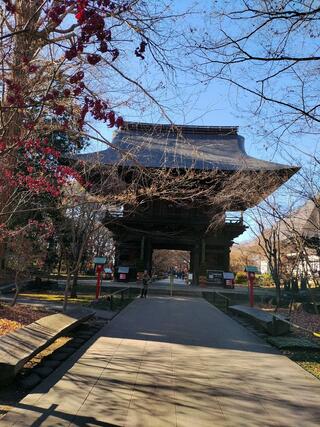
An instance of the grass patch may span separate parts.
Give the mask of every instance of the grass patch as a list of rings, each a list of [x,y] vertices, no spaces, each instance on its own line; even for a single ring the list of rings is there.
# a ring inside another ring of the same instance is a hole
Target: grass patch
[[[319,380],[320,378],[320,354],[317,361],[299,362],[297,362],[301,367],[318,378]]]
[[[110,300],[111,289],[107,294],[104,290],[102,295],[97,302],[95,296],[95,287],[91,287],[89,290],[93,292],[88,292],[82,293],[81,291],[77,291],[77,298],[68,298],[68,303],[81,304],[85,306],[90,306],[97,309],[117,311],[120,310],[133,301],[133,300],[140,291],[140,289],[134,288],[130,289],[130,294],[127,292],[124,293],[124,298],[122,299],[120,292],[112,296],[112,304]],[[41,301],[46,302],[56,303],[63,302],[64,298],[63,292],[51,291],[39,293],[35,292],[21,293],[20,297],[32,299]]]
[[[65,299],[63,293],[21,293],[20,296],[21,297],[40,300],[40,301],[53,302],[61,302]],[[68,302],[73,303],[79,303],[84,305],[88,305],[89,304],[95,299],[95,295],[93,293],[91,294],[79,294],[77,298],[68,298]]]
[[[315,352],[307,351],[283,351],[284,356],[285,355],[304,369],[319,379],[320,379],[320,351]]]

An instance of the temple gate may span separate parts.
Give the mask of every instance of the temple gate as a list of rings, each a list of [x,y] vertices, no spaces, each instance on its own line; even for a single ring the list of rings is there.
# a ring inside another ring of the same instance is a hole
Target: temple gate
[[[201,204],[195,197],[193,202],[185,205],[159,197],[152,198],[141,195],[140,205],[133,209],[129,204],[116,211],[109,210],[105,219],[106,226],[112,231],[116,244],[116,267],[123,266],[129,267],[130,280],[136,280],[137,271],[152,268],[152,252],[156,249],[171,249],[191,251],[190,264],[194,285],[199,284],[199,276],[207,270],[229,270],[229,255],[233,240],[246,230],[243,221],[242,212],[260,201],[293,175],[298,168],[257,159],[247,155],[244,146],[244,138],[238,134],[238,127],[172,126],[128,122],[114,135],[111,147],[104,151],[82,156],[89,162],[97,162],[107,168],[117,166],[120,175],[127,181],[135,168],[142,167],[148,170],[164,170],[181,173],[190,170],[194,171],[195,186],[207,185],[197,181],[197,176],[204,172],[217,178],[218,171],[220,184],[216,189],[217,195],[222,189],[221,182],[232,177],[239,183],[239,191],[229,195],[228,210],[217,202],[215,208]],[[254,197],[248,197],[258,176],[264,184]],[[213,214],[219,218],[218,227],[212,227]]]

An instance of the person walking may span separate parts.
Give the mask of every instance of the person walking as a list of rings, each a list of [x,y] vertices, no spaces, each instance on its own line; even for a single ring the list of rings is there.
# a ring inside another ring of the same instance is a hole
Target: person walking
[[[148,286],[151,279],[149,275],[147,270],[145,270],[142,279],[142,284],[143,284],[140,297],[142,298],[146,298],[148,290]]]

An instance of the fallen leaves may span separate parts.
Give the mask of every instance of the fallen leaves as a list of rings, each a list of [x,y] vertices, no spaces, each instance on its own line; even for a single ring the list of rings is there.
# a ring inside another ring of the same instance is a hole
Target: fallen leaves
[[[5,304],[0,304],[0,336],[7,334],[13,331],[31,323],[41,318],[50,314],[46,311],[42,311],[26,305],[17,305],[13,307]]]
[[[0,335],[4,335],[17,329],[21,328],[23,325],[19,322],[14,321],[6,319],[0,319]]]

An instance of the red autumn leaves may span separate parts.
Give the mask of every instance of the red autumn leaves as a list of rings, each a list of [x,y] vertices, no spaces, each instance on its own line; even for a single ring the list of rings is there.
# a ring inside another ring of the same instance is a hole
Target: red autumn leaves
[[[43,60],[39,61],[27,50],[20,58],[21,68],[20,75],[28,76],[23,82],[7,73],[5,81],[6,105],[9,112],[17,111],[21,122],[16,136],[0,142],[0,154],[4,159],[1,165],[0,191],[7,185],[40,194],[47,193],[54,197],[59,196],[61,187],[72,177],[81,178],[70,168],[60,164],[61,153],[49,145],[45,136],[39,137],[39,132],[47,135],[48,123],[53,123],[55,131],[68,133],[69,129],[80,134],[84,129],[86,118],[90,115],[96,120],[107,123],[108,127],[122,127],[123,119],[114,112],[111,105],[94,94],[88,85],[86,74],[89,65],[93,67],[105,59],[106,68],[109,61],[115,61],[120,54],[111,32],[113,16],[118,16],[129,11],[131,7],[125,2],[116,2],[108,0],[65,0],[46,2],[38,24],[48,28],[64,30],[69,24],[70,18],[75,21],[75,27],[72,31],[72,36],[59,45],[62,61],[77,70],[68,76],[68,70],[60,81],[53,80],[47,89],[45,79],[44,84],[33,87],[33,82],[40,82],[45,75],[47,64]],[[11,14],[14,22],[16,13],[19,13],[12,0],[4,0],[7,15]],[[143,40],[135,51],[136,56],[143,59],[147,44]],[[7,164],[4,156],[11,155],[9,150],[18,161],[11,161]],[[41,130],[44,122],[45,130]],[[14,52],[14,42],[12,48]]]
[[[17,149],[17,157],[18,161],[14,169],[11,167],[2,166],[2,175],[0,179],[0,187],[13,188],[19,187],[21,190],[25,189],[32,193],[37,194],[47,193],[54,197],[59,197],[61,187],[67,183],[70,178],[75,178],[81,182],[81,178],[77,172],[72,168],[68,166],[59,164],[59,159],[62,155],[58,150],[51,146],[46,138],[42,139],[33,139],[16,141]],[[0,154],[6,149],[4,142],[1,142]]]
[[[65,55],[66,59],[70,61],[80,55],[85,55],[87,62],[91,65],[95,65],[103,59],[100,54],[94,52],[92,53],[85,53],[84,49],[93,43],[94,45],[99,44],[98,50],[102,53],[109,53],[111,56],[111,60],[114,61],[119,55],[118,49],[113,47],[109,47],[109,43],[112,39],[112,35],[110,29],[105,29],[105,18],[115,13],[120,13],[126,10],[126,8],[111,1],[104,1],[90,2],[87,0],[77,0],[77,12],[75,17],[80,27],[80,32],[71,47],[66,51]]]

